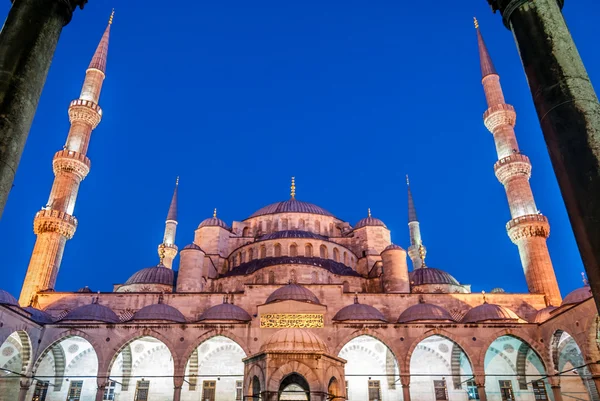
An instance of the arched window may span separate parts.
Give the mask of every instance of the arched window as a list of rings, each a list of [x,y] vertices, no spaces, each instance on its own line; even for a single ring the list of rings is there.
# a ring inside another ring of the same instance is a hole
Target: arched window
[[[303,219],[299,219],[298,224],[299,231],[300,230],[305,230],[305,220]]]
[[[281,225],[282,230],[288,230],[288,220],[287,218],[283,218],[281,221],[282,224]]]
[[[343,256],[343,263],[346,265],[348,265],[348,256],[347,252],[344,251]]]
[[[263,259],[267,257],[267,251],[265,246],[263,244],[260,248],[260,258]]]
[[[348,281],[344,281],[343,284],[343,292],[345,293],[350,292],[350,286]]]
[[[241,254],[241,263],[245,263],[246,261],[246,253],[244,250]]]
[[[275,282],[275,275],[274,271],[270,271],[268,274],[268,283],[270,284],[274,284]]]
[[[296,273],[294,269],[292,269],[290,273],[290,279],[292,283],[296,283]]]
[[[307,257],[312,257],[313,255],[313,248],[311,244],[309,243],[308,242],[305,246],[305,252],[304,256]]]
[[[267,233],[273,232],[272,231],[272,221],[270,220],[268,221],[267,221],[266,225],[266,229]]]
[[[331,223],[329,225],[329,230],[330,236],[334,236],[334,225],[335,224]]]
[[[315,231],[316,233],[320,233],[321,229],[320,225],[320,221],[319,220],[315,220],[314,225]]]
[[[278,231],[279,227],[279,221],[277,220],[275,220],[273,224],[273,231]]]
[[[334,261],[339,262],[340,260],[340,254],[338,249],[336,248],[334,248],[333,251],[333,257]]]
[[[325,245],[321,245],[320,248],[320,257],[324,259],[327,259],[328,257],[328,251],[326,246]]]
[[[250,228],[248,227],[244,227],[243,232],[242,230],[242,235],[243,237],[247,237],[249,236]]]
[[[317,283],[318,281],[317,273],[313,271],[311,274],[311,283]]]
[[[252,248],[251,247],[248,251],[248,261],[252,261],[254,258],[254,249]]]
[[[279,244],[275,244],[274,249],[274,256],[276,257],[280,257],[281,255],[281,245]]]
[[[234,266],[238,266],[241,262],[241,257],[240,253],[237,253],[234,259]]]
[[[289,255],[293,257],[299,256],[298,255],[297,245],[294,243],[290,245],[289,250]]]

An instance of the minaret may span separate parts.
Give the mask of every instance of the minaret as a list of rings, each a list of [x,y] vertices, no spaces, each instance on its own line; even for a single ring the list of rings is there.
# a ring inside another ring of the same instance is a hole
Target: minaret
[[[417,216],[408,176],[407,174],[406,178],[408,193],[408,221],[410,240],[410,245],[408,249],[408,253],[413,265],[413,269],[415,269],[423,267],[423,258],[421,257],[421,253],[425,256],[426,250],[424,246],[423,246],[420,229],[420,225]]]
[[[511,241],[517,245],[529,290],[532,293],[545,294],[551,305],[558,306],[562,300],[547,246],[546,240],[549,235],[549,224],[547,218],[540,213],[536,206],[529,182],[531,174],[531,164],[529,158],[520,152],[514,130],[516,119],[516,113],[513,106],[505,103],[500,81],[482,37],[477,20],[475,18],[482,75],[482,82],[488,106],[483,116],[485,125],[493,135],[499,160],[494,165],[495,175],[505,188],[512,219],[505,225]]]
[[[80,184],[90,171],[90,160],[86,157],[92,132],[101,121],[102,111],[98,103],[105,74],[110,30],[114,14],[114,10],[110,17],[109,22],[87,70],[79,99],[73,100],[68,109],[69,119],[71,124],[65,146],[55,154],[52,163],[55,176],[48,202],[34,217],[34,232],[37,236],[26,276],[23,285],[19,301],[21,305],[28,305],[38,291],[54,289],[66,242],[74,235],[78,223],[73,213]]]
[[[177,205],[179,177],[177,177],[174,191],[166,220],[163,239],[163,243],[159,245],[158,250],[159,256],[164,266],[171,269],[173,261],[177,254],[178,248],[174,243],[176,234],[177,223]]]

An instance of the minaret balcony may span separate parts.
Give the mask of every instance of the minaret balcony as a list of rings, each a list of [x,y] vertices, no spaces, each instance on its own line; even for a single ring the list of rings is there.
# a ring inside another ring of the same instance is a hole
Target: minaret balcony
[[[40,234],[48,232],[56,232],[70,240],[73,236],[78,224],[77,219],[69,214],[61,211],[47,208],[49,209],[43,209],[37,212],[34,219],[34,233],[39,235]]]
[[[102,117],[102,110],[99,105],[91,101],[87,100],[80,99],[76,99],[71,102],[68,110],[70,122],[72,123],[76,121],[84,122],[90,125],[94,130],[100,122]]]
[[[494,165],[494,171],[497,178],[504,186],[508,180],[514,177],[521,176],[525,176],[528,180],[531,175],[531,164],[529,158],[525,155],[519,153],[515,153],[497,161]]]
[[[54,173],[56,176],[62,172],[67,172],[75,174],[82,180],[86,177],[90,170],[91,162],[84,154],[74,151],[65,149],[55,153],[52,164]]]
[[[489,107],[483,115],[484,123],[488,130],[493,134],[498,126],[509,125],[514,127],[516,123],[516,114],[515,110],[513,106],[508,104],[500,104]]]
[[[548,220],[544,215],[538,214],[533,214],[531,215],[526,215],[515,218],[509,221],[506,226],[507,232],[512,242],[516,244],[518,241],[529,238],[538,237],[548,238],[550,233],[550,228]]]

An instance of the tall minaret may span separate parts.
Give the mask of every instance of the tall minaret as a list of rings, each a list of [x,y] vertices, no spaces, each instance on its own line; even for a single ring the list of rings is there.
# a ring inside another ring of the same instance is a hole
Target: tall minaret
[[[423,267],[423,257],[426,253],[426,249],[423,245],[421,235],[419,222],[417,218],[416,210],[410,186],[409,178],[407,174],[406,178],[408,193],[408,221],[410,240],[410,245],[408,249],[408,254],[411,259],[413,265],[413,269],[417,269]]]
[[[55,176],[48,202],[34,217],[34,232],[37,236],[26,276],[23,285],[19,301],[22,306],[29,305],[38,291],[54,288],[66,241],[74,235],[78,223],[73,213],[80,184],[90,171],[90,161],[86,156],[92,132],[100,122],[102,115],[98,102],[105,74],[110,30],[114,13],[110,17],[109,22],[87,70],[80,97],[70,103],[68,112],[71,125],[65,147],[55,154],[52,163]]]
[[[174,191],[166,220],[163,239],[163,243],[159,245],[158,250],[159,256],[165,267],[172,268],[173,261],[177,254],[178,250],[177,246],[174,244],[176,233],[177,223],[177,213],[178,191],[179,177],[177,177]]]
[[[494,165],[495,175],[505,188],[512,218],[506,226],[509,237],[518,247],[528,287],[531,293],[544,294],[551,305],[559,306],[562,299],[546,243],[550,228],[547,218],[540,213],[536,206],[529,182],[531,174],[531,164],[529,158],[520,152],[514,130],[516,115],[514,108],[505,102],[498,75],[487,50],[476,19],[475,18],[482,74],[482,82],[488,106],[483,118],[486,127],[493,135],[499,160]]]

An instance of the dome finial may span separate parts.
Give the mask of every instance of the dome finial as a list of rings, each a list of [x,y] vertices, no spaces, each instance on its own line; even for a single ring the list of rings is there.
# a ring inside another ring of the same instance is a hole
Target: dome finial
[[[217,218],[217,208],[214,208],[213,214],[213,218]]]
[[[483,300],[483,304],[487,304],[486,294],[485,291],[480,292],[482,293]]]
[[[178,175],[176,178],[176,187],[179,183],[179,181],[180,177]]]
[[[371,210],[372,209],[368,208],[368,217],[371,217]]]
[[[164,244],[161,244],[159,251],[159,266],[162,265],[165,257],[165,249]]]
[[[581,272],[582,279],[585,287],[586,286],[589,284],[589,283],[584,272]]]
[[[158,304],[163,304],[164,298],[164,293],[161,291],[158,298]]]
[[[114,17],[114,13],[115,11],[113,7],[111,14],[109,18],[108,24],[111,25],[112,25]]]
[[[479,29],[479,25],[478,21],[476,17],[473,17],[474,23],[475,28],[478,29]]]
[[[291,192],[291,198],[294,199],[295,199],[296,192],[295,177],[291,177],[291,188],[290,186]]]
[[[409,176],[410,175],[406,174],[406,180],[407,186],[410,186]]]
[[[425,263],[425,259],[426,255],[424,246],[421,244],[418,249],[420,258],[422,263],[422,267],[425,268],[427,267]]]
[[[359,303],[358,298],[358,294],[355,290],[354,303],[357,304]]]

